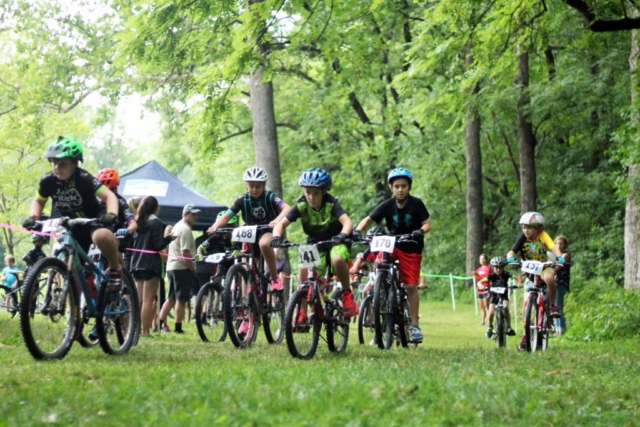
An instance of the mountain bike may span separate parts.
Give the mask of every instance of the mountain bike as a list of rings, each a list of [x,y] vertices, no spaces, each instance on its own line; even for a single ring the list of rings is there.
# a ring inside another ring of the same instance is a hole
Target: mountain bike
[[[509,263],[512,265],[520,267],[522,272],[526,274],[524,287],[528,295],[525,300],[524,315],[524,322],[526,350],[529,352],[544,351],[548,348],[548,343],[549,335],[554,331],[550,314],[550,306],[548,302],[546,282],[541,278],[542,273],[545,268],[561,265],[553,261],[542,262],[531,260],[525,260],[521,262]]]
[[[390,349],[394,340],[403,347],[416,347],[419,343],[411,339],[411,315],[406,288],[399,278],[398,264],[390,256],[393,252],[397,241],[411,241],[412,234],[403,235],[378,235],[371,238],[365,237],[362,241],[370,241],[370,251],[380,253],[381,258],[374,264],[376,277],[374,282],[373,309],[373,322],[375,334],[375,341],[380,349]]]
[[[4,284],[0,284],[0,311],[5,311],[10,314],[11,318],[15,317],[19,310],[19,297],[24,285],[23,276],[24,278],[24,272],[16,270],[11,272],[16,276],[16,288],[12,290],[12,287]]]
[[[345,319],[341,297],[342,289],[336,289],[331,296],[327,295],[332,275],[332,265],[329,254],[331,247],[340,243],[329,240],[310,244],[301,244],[285,241],[277,246],[282,247],[298,247],[299,259],[299,267],[308,269],[308,279],[299,284],[298,290],[290,297],[285,314],[285,336],[288,350],[293,357],[308,360],[314,357],[321,335],[322,324],[325,324],[325,340],[331,352],[341,353],[345,351],[347,345],[350,321]],[[323,255],[327,261],[326,273],[324,278],[318,277],[316,268],[321,265]]]
[[[498,348],[502,348],[506,346],[508,327],[509,324],[507,314],[507,307],[504,306],[504,299],[500,297],[495,308],[495,330],[493,337],[496,341]],[[517,286],[495,287],[491,286],[489,292],[502,296],[510,290],[517,289],[519,288]]]
[[[374,295],[372,291],[368,295],[362,298],[359,307],[359,311],[357,319],[358,325],[358,336],[360,344],[371,345],[376,345],[375,336],[375,330],[373,314],[373,301]],[[370,282],[375,282],[375,273],[368,273],[367,275]],[[369,283],[363,284],[361,283],[359,287],[358,293],[362,295],[363,290]]]
[[[195,321],[200,338],[205,342],[222,342],[226,339],[227,331],[224,316],[222,298],[224,287],[224,282],[229,266],[239,254],[227,247],[227,251],[209,255],[200,260],[195,261],[210,264],[212,268],[212,274],[209,281],[200,290],[196,298],[195,313]],[[223,239],[232,232],[233,228],[223,228],[216,231],[212,238]]]
[[[266,225],[240,227],[233,229],[232,242],[242,243],[242,252],[235,260],[235,264],[229,268],[226,275],[223,296],[223,308],[227,332],[230,339],[237,348],[246,348],[256,341],[259,324],[262,323],[267,341],[271,344],[279,344],[283,338],[284,302],[282,290],[272,290],[270,280],[265,271],[265,263],[261,253],[254,258],[254,247],[258,244],[257,239],[258,231],[272,229]]]
[[[73,236],[74,228],[99,225],[95,219],[77,218],[79,219],[60,218],[46,221],[36,221],[45,231],[62,232],[54,249],[53,256],[41,259],[30,268],[26,277],[20,307],[20,318],[22,337],[31,355],[36,359],[63,359],[71,348],[74,340],[79,340],[84,326],[82,319],[84,315],[80,307],[81,295],[86,300],[86,317],[95,318],[99,343],[104,352],[108,354],[122,354],[128,351],[135,340],[139,331],[140,315],[135,282],[126,269],[122,269],[122,286],[118,288],[108,286],[107,270],[101,270],[77,243]],[[90,288],[86,277],[93,277],[101,285],[96,299],[94,291]]]

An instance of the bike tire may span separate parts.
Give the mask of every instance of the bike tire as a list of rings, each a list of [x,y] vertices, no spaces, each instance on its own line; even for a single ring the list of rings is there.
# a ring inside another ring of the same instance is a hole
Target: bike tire
[[[312,286],[303,284],[290,298],[285,313],[285,339],[288,350],[292,357],[307,360],[311,359],[315,355],[318,345],[322,323],[318,316],[315,316],[316,296],[308,297],[314,293]],[[300,314],[304,309],[304,302],[307,301],[306,312],[306,322],[301,322]]]
[[[386,281],[389,272],[379,272],[376,277],[374,288],[374,320],[376,339],[376,343],[380,349],[387,349],[391,348],[393,341],[394,324],[390,298],[391,292],[391,286],[387,286]]]
[[[9,287],[4,285],[0,285],[0,314],[5,311],[13,318],[19,311],[19,302],[16,302],[17,299],[15,294],[12,293],[12,289]]]
[[[507,330],[506,321],[503,309],[497,309],[496,312],[496,340],[498,348],[502,348],[506,346],[507,336]]]
[[[538,343],[537,350],[545,352],[548,348],[548,344],[550,329],[550,318],[549,314],[547,310],[541,307],[539,310],[539,314],[542,318],[540,323],[541,327],[539,329],[538,339]]]
[[[267,288],[267,295],[266,304],[262,319],[265,336],[269,344],[280,344],[284,338],[284,329],[285,307],[283,292],[283,290],[271,291],[271,285],[269,284]]]
[[[96,322],[99,344],[105,353],[111,355],[120,355],[126,353],[136,342],[139,336],[140,328],[140,309],[136,284],[129,272],[123,266],[122,271],[122,284],[120,289],[114,289],[107,283],[103,283],[100,287]]]
[[[408,301],[406,298],[402,302],[401,312],[398,315],[399,322],[398,327],[399,342],[402,347],[407,348],[410,343],[412,347],[416,348],[418,343],[416,343],[409,339],[411,335],[410,329],[411,325],[411,314]]]
[[[72,346],[78,324],[77,286],[74,281],[72,275],[68,274],[67,266],[62,260],[52,257],[48,257],[40,260],[30,268],[24,283],[24,288],[21,296],[20,313],[21,334],[29,352],[36,360],[61,359],[67,355]],[[40,302],[41,289],[45,290],[45,300]]]
[[[375,327],[373,321],[373,295],[371,294],[363,299],[359,309],[358,320],[358,333],[359,343],[362,345],[375,345]]]
[[[326,338],[328,347],[331,352],[341,353],[345,351],[347,346],[349,334],[349,328],[350,320],[345,319],[342,311],[337,304],[341,304],[340,296],[341,292],[340,290],[332,295],[332,299],[337,302],[325,305],[325,314],[328,320],[325,325],[326,331]]]
[[[536,319],[538,310],[537,293],[530,293],[525,311],[524,327],[525,331],[525,341],[526,351],[530,352],[535,351],[537,340],[537,326]]]
[[[220,282],[207,282],[200,290],[196,298],[195,315],[195,320],[198,333],[203,342],[223,342],[226,338],[227,332],[222,302],[223,288]]]
[[[253,306],[249,301],[252,295],[243,296],[243,282],[248,289],[251,278],[249,273],[243,264],[234,264],[228,271],[225,280],[225,285],[223,295],[223,307],[227,332],[229,338],[236,348],[247,348],[255,341],[257,334],[259,318]],[[239,332],[244,322],[248,323],[246,332]]]

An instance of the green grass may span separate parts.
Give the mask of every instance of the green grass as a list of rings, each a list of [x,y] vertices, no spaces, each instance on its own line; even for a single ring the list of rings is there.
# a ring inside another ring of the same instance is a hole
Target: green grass
[[[395,349],[388,351],[357,345],[357,329],[352,327],[346,355],[331,355],[322,341],[313,361],[292,360],[284,345],[268,346],[261,334],[255,346],[247,350],[236,350],[231,343],[206,344],[199,341],[193,322],[186,325],[187,336],[170,334],[144,339],[126,356],[108,357],[99,348],[85,349],[76,344],[66,358],[60,361],[36,362],[31,358],[20,338],[19,321],[0,313],[0,425],[18,426],[39,425],[243,425],[343,426],[508,425],[639,425],[640,367],[638,342],[575,343],[562,339],[551,339],[549,352],[527,355],[516,351],[516,338],[510,338],[507,349],[496,350],[494,341],[486,339],[471,305],[459,304],[455,313],[448,302],[423,301],[421,322],[426,342],[416,350]]]

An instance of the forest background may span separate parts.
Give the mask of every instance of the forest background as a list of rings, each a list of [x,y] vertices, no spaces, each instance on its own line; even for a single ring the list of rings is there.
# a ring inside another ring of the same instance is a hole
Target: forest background
[[[296,178],[308,167],[321,167],[333,174],[333,191],[356,223],[390,193],[384,181],[389,170],[400,165],[414,172],[413,194],[424,200],[432,216],[432,231],[426,238],[424,272],[464,274],[477,266],[478,254],[504,255],[520,233],[516,225],[522,211],[539,210],[545,215],[550,235],[566,234],[574,260],[568,311],[574,310],[575,337],[638,336],[639,293],[623,290],[640,288],[638,181],[640,134],[638,127],[638,6],[635,1],[548,0],[544,1],[372,1],[200,0],[178,1],[111,0],[1,0],[0,5],[0,223],[19,225],[48,166],[40,157],[45,147],[60,135],[76,136],[86,146],[85,168],[94,173],[106,166],[125,172],[155,158],[185,183],[216,202],[230,204],[244,189],[242,170],[257,163],[269,171],[269,186],[292,204],[301,194]],[[119,104],[133,95],[144,100],[144,115],[156,117],[146,130],[148,137],[131,139],[117,113]],[[2,228],[2,250],[20,255],[29,247],[27,234]]]

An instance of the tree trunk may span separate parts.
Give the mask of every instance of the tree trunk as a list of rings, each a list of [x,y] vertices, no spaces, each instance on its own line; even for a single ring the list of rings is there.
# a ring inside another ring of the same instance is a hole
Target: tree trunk
[[[484,239],[483,218],[482,162],[480,143],[480,132],[481,124],[476,103],[476,95],[480,89],[477,84],[472,92],[472,96],[467,108],[465,132],[466,162],[466,188],[467,241],[466,262],[467,272],[475,270],[478,265],[478,259],[483,250]],[[467,51],[466,64],[470,64],[474,61]]]
[[[520,203],[522,212],[535,211],[537,206],[536,174],[535,161],[535,147],[537,143],[528,110],[531,102],[529,92],[529,61],[528,52],[522,52],[519,57],[519,65],[517,74],[514,80],[514,84],[519,90],[519,94],[517,104],[517,116],[519,147],[520,169],[520,186],[521,201]]]
[[[640,165],[636,164],[637,158],[632,153],[631,157],[632,163],[629,167],[628,177],[629,183],[629,190],[626,200],[624,235],[625,253],[625,261],[624,284],[625,289],[640,289],[640,218],[638,210],[638,194],[640,194]],[[637,62],[639,54],[639,46],[640,32],[637,30],[632,30],[631,48],[629,60],[631,76],[631,95],[632,111],[637,111],[632,117],[633,127],[638,133],[640,122],[640,117],[637,107],[639,101],[638,96],[640,81],[637,76]],[[638,10],[631,4],[632,17],[638,16]]]

